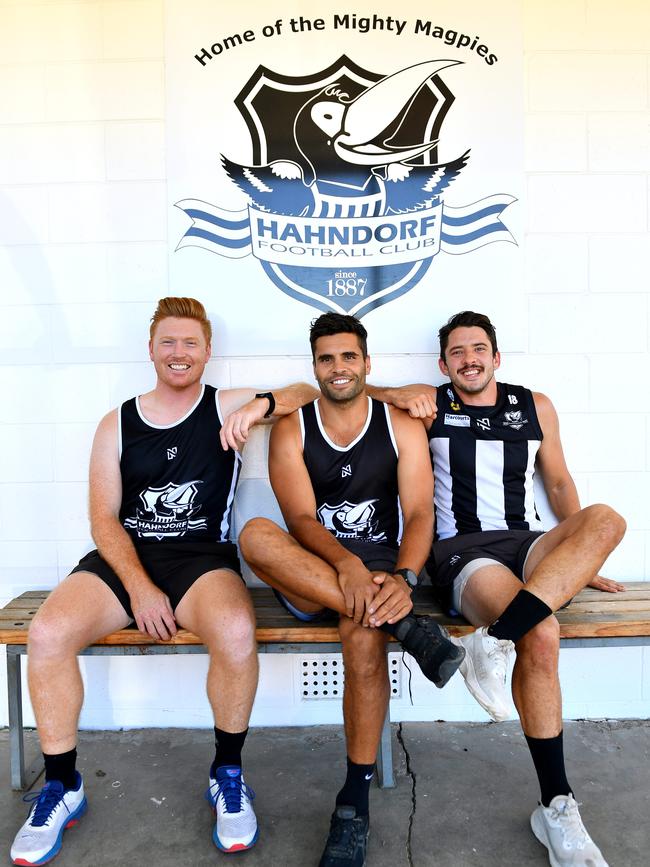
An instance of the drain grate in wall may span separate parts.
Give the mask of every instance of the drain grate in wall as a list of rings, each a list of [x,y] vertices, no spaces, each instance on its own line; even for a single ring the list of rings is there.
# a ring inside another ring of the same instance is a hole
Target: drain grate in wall
[[[299,692],[301,701],[332,699],[341,699],[343,694],[344,678],[344,669],[341,654],[318,654],[306,654],[298,656],[297,663],[299,667]],[[389,653],[388,660],[390,691],[391,698],[401,698],[402,670],[401,653]]]

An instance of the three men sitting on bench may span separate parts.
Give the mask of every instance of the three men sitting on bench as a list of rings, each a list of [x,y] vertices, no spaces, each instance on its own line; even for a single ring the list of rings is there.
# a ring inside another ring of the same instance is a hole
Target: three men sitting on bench
[[[505,666],[513,641],[518,649],[512,690],[541,784],[543,802],[530,819],[536,836],[547,846],[552,865],[606,864],[585,830],[564,771],[558,667],[559,631],[553,613],[588,583],[613,592],[619,587],[596,573],[624,533],[624,521],[605,505],[581,510],[562,455],[555,412],[546,397],[494,381],[499,358],[494,331],[486,317],[465,312],[441,329],[441,369],[451,380],[448,386],[369,390],[393,408],[370,397],[364,380],[370,368],[364,327],[352,317],[326,314],[312,324],[311,343],[320,398],[277,424],[271,440],[270,478],[291,534],[261,518],[248,523],[239,538],[242,552],[258,575],[274,587],[281,602],[299,619],[312,620],[328,610],[338,612],[346,673],[344,705],[349,771],[338,797],[320,867],[358,867],[364,863],[368,828],[368,789],[388,700],[385,652],[387,637],[396,638],[437,686],[443,686],[459,665],[473,695],[495,719],[506,717]],[[83,784],[75,768],[77,723],[83,696],[76,653],[134,619],[141,632],[165,640],[181,626],[197,634],[209,649],[208,695],[215,717],[216,757],[210,769],[208,796],[217,817],[212,839],[224,852],[250,848],[258,837],[252,794],[241,773],[241,755],[257,681],[253,615],[234,547],[228,541],[229,513],[248,427],[269,414],[287,415],[313,398],[314,389],[304,384],[261,395],[248,390],[217,391],[199,381],[210,355],[210,325],[202,305],[192,299],[162,299],[152,320],[150,354],[158,376],[155,389],[110,413],[98,427],[91,460],[91,525],[97,546],[52,593],[33,622],[29,640],[29,684],[46,766],[46,783],[11,848],[14,864],[43,864],[59,852],[63,831],[85,811]],[[427,558],[441,599],[480,628],[467,638],[452,642],[432,619],[413,617],[410,595]],[[544,535],[538,525],[531,492],[536,458],[560,524]],[[436,469],[437,538],[432,550],[432,480],[426,428]]]

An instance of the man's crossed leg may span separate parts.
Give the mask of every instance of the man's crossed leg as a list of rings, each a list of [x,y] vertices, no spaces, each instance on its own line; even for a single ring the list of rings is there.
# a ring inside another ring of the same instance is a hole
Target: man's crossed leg
[[[479,630],[461,641],[468,651],[462,670],[471,692],[487,708],[484,698],[502,708],[505,696],[498,694],[497,685],[506,669],[507,656],[514,641],[516,657],[512,678],[512,694],[540,783],[541,803],[530,819],[535,836],[548,848],[552,865],[585,864],[603,867],[606,862],[584,828],[565,771],[562,734],[562,702],[558,672],[560,628],[553,614],[594,579],[613,590],[621,586],[595,576],[624,534],[626,522],[609,507],[597,505],[578,511],[545,534],[492,532],[455,537],[460,557],[454,564],[459,567],[453,590],[453,605]],[[491,655],[492,666],[480,671],[468,671],[466,666],[482,656],[472,650],[479,642]],[[461,546],[471,546],[464,553]]]
[[[389,698],[386,646],[390,635],[399,637],[399,624],[406,620],[390,600],[383,603],[378,592],[363,621],[372,619],[377,628],[354,620],[347,615],[346,601],[335,569],[319,557],[303,548],[293,537],[269,520],[261,518],[249,521],[240,534],[239,541],[242,554],[254,572],[277,591],[283,604],[302,620],[316,619],[328,609],[339,614],[339,627],[345,670],[345,685],[343,707],[347,747],[347,773],[345,782],[337,796],[328,840],[319,867],[336,867],[340,864],[357,866],[365,863],[365,849],[369,826],[369,790]],[[358,553],[367,569],[375,574],[379,589],[386,574],[393,571],[399,552],[376,544],[366,544]],[[462,657],[448,657],[448,639],[441,643],[433,633],[423,637],[430,642],[431,660],[436,655],[435,670],[450,668],[449,676],[456,670]],[[402,644],[408,650],[408,641]],[[431,676],[433,664],[428,670]]]

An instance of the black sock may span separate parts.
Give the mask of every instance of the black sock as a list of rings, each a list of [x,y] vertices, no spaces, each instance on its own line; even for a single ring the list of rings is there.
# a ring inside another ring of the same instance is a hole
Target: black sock
[[[538,597],[522,588],[502,613],[487,629],[488,633],[498,639],[508,639],[516,642],[536,625],[553,613],[552,609]]]
[[[336,797],[336,805],[355,806],[356,816],[367,816],[369,812],[369,795],[370,783],[374,774],[374,764],[355,764],[348,756],[347,761],[347,774],[345,784]]]
[[[77,752],[76,748],[64,753],[51,755],[43,754],[45,766],[45,782],[60,781],[63,785],[65,789],[74,789],[76,786],[76,764]]]
[[[384,623],[378,627],[380,630],[394,637],[399,641],[403,640],[410,630],[411,626],[415,623],[415,616],[413,613],[409,613],[395,623]]]
[[[241,766],[241,752],[249,729],[236,733],[226,732],[215,727],[215,745],[216,749],[215,758],[211,768],[211,775],[214,776],[217,768],[226,765]]]
[[[566,778],[563,750],[563,731],[558,736],[551,738],[535,738],[525,735],[538,776],[541,792],[541,803],[547,807],[555,796],[572,794],[572,790]]]

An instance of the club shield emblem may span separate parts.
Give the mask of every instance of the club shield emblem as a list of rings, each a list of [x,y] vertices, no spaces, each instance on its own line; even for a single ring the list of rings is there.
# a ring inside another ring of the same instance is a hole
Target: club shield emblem
[[[202,509],[196,502],[200,480],[194,480],[180,484],[171,483],[163,487],[150,487],[140,493],[141,507],[136,508],[136,515],[124,520],[125,528],[133,531],[141,538],[155,538],[159,540],[184,536],[189,531],[193,531],[207,529],[207,519],[192,517]]]
[[[230,181],[238,187],[249,206],[234,213],[197,198],[176,202],[192,222],[176,249],[195,245],[228,258],[256,257],[270,281],[288,295],[319,310],[349,313],[359,317],[407,292],[420,282],[438,253],[464,254],[492,242],[515,240],[498,217],[515,198],[500,193],[469,205],[451,207],[444,200],[449,187],[471,159],[469,150],[438,161],[443,122],[455,98],[445,79],[451,78],[458,61],[432,60],[384,74],[367,70],[343,56],[331,66],[311,75],[287,77],[260,65],[234,101],[247,125],[252,145],[252,164],[241,163],[235,154],[222,153],[221,162]]]

